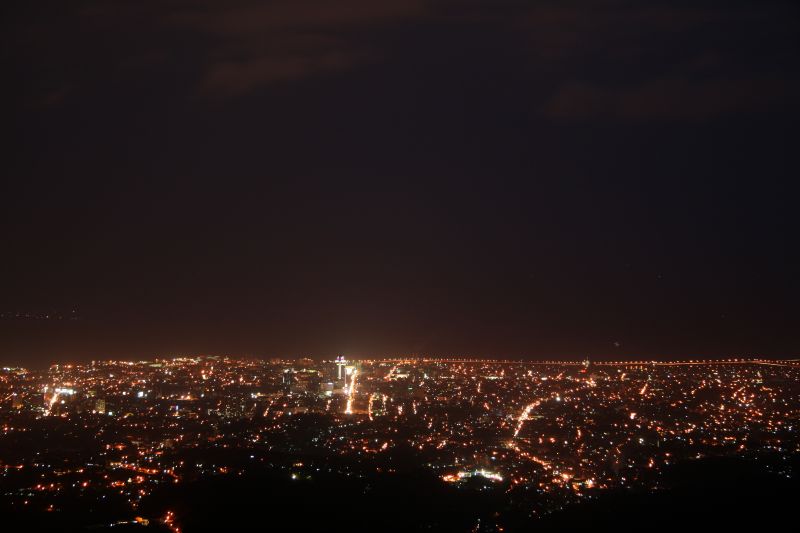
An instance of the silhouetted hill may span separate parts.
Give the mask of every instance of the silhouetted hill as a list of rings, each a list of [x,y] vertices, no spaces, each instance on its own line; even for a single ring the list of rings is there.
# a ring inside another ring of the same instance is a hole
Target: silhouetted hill
[[[663,480],[668,489],[654,493],[625,491],[602,495],[598,499],[571,507],[543,518],[536,523],[535,531],[569,531],[585,529],[640,532],[655,528],[668,531],[702,530],[709,531],[779,531],[794,530],[792,524],[796,519],[796,507],[800,494],[797,481],[766,472],[763,466],[742,460],[730,459],[713,459],[680,464],[666,471]]]

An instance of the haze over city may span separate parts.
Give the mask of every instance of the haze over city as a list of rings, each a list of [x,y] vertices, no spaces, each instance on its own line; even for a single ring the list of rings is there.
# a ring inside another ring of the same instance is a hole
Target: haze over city
[[[0,320],[0,360],[40,368],[58,360],[202,353],[330,358],[340,353],[369,357],[417,353],[528,358],[792,356],[798,354],[797,214],[790,185],[797,174],[798,9],[792,2],[535,2],[386,1],[302,2],[119,2],[5,2],[2,20],[5,130],[9,133],[2,168],[2,313],[80,313],[80,322]]]

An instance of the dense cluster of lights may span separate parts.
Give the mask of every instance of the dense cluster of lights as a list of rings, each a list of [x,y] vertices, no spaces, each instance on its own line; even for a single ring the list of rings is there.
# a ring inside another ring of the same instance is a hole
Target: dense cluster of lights
[[[274,464],[270,454],[348,458],[351,466],[335,466],[342,475],[357,475],[357,468],[391,473],[391,453],[400,446],[413,450],[418,461],[444,482],[455,486],[507,491],[513,495],[535,494],[538,507],[557,508],[605,489],[630,487],[659,488],[658,472],[663,466],[700,457],[776,455],[787,458],[800,451],[800,364],[793,361],[735,360],[723,361],[575,363],[423,359],[345,361],[269,361],[219,357],[186,357],[135,362],[109,361],[54,366],[43,373],[8,367],[0,372],[0,446],[7,451],[0,465],[5,497],[16,504],[58,512],[58,494],[68,493],[90,498],[122,497],[134,513],[144,498],[159,486],[218,475],[241,475],[248,467],[238,463],[191,459],[187,452],[210,449],[246,451],[253,464]],[[323,468],[334,469],[323,460],[276,464],[295,480],[308,479]],[[15,443],[28,434],[38,435],[39,449],[15,448]],[[35,485],[14,485],[24,471],[37,474]],[[180,531],[172,511],[159,520],[173,531]],[[76,449],[74,442],[91,442]]]

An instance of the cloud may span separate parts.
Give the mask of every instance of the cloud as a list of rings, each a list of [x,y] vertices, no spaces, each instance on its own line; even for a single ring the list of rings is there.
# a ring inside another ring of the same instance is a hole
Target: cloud
[[[796,107],[794,93],[798,88],[796,69],[795,47],[786,45],[793,41],[798,12],[791,4],[783,2],[734,2],[724,5],[708,0],[690,3],[657,1],[639,4],[610,0],[600,0],[588,6],[577,2],[542,2],[533,7],[519,20],[518,27],[529,62],[525,67],[539,76],[543,88],[538,110],[555,119],[607,118],[671,120],[702,119],[734,113],[765,112]]]
[[[270,2],[243,1],[222,3],[210,2],[177,11],[168,19],[167,24],[195,32],[212,40],[209,60],[200,84],[200,92],[206,96],[229,97],[241,95],[271,84],[349,69],[374,57],[368,46],[353,36],[362,31],[424,14],[428,3],[422,0],[342,0],[335,2],[324,0],[279,0]]]
[[[659,79],[629,86],[615,87],[575,82],[564,84],[543,107],[544,114],[557,119],[614,118],[630,120],[672,120],[703,119],[729,113],[767,112],[793,105],[794,100],[791,95],[796,93],[798,85],[782,80],[716,80],[694,81],[686,79]]]
[[[290,81],[316,75],[349,69],[365,61],[367,54],[347,47],[319,48],[312,46],[299,50],[281,50],[277,52],[267,52],[242,59],[222,59],[214,62],[208,66],[201,83],[200,92],[206,96],[225,97],[238,96],[277,82]]]
[[[734,0],[723,3],[714,0],[629,2],[617,0],[344,0],[162,0],[158,2],[88,0],[49,10],[26,6],[3,34],[8,49],[19,51],[18,70],[41,87],[33,87],[37,100],[61,86],[94,88],[119,79],[147,87],[161,85],[213,99],[226,99],[251,94],[261,89],[349,71],[374,62],[441,63],[440,71],[462,69],[459,76],[470,80],[490,63],[499,85],[532,98],[523,104],[559,117],[598,113],[604,105],[632,117],[635,105],[657,114],[685,103],[709,101],[702,113],[711,114],[735,110],[743,102],[751,109],[780,88],[781,80],[797,77],[796,32],[799,11],[791,2]],[[72,90],[68,97],[80,96],[81,90]]]

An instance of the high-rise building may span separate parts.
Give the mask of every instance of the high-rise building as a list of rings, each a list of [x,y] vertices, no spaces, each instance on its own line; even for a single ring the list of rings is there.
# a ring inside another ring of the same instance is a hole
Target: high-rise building
[[[21,396],[15,393],[12,398],[12,408],[15,409],[22,409],[24,406],[23,400],[22,400]]]
[[[106,410],[106,401],[103,399],[97,399],[95,402],[94,409],[97,413],[104,414],[105,414]]]
[[[285,394],[289,394],[292,392],[292,388],[295,382],[295,373],[293,368],[289,368],[284,370],[282,378],[283,391]]]

